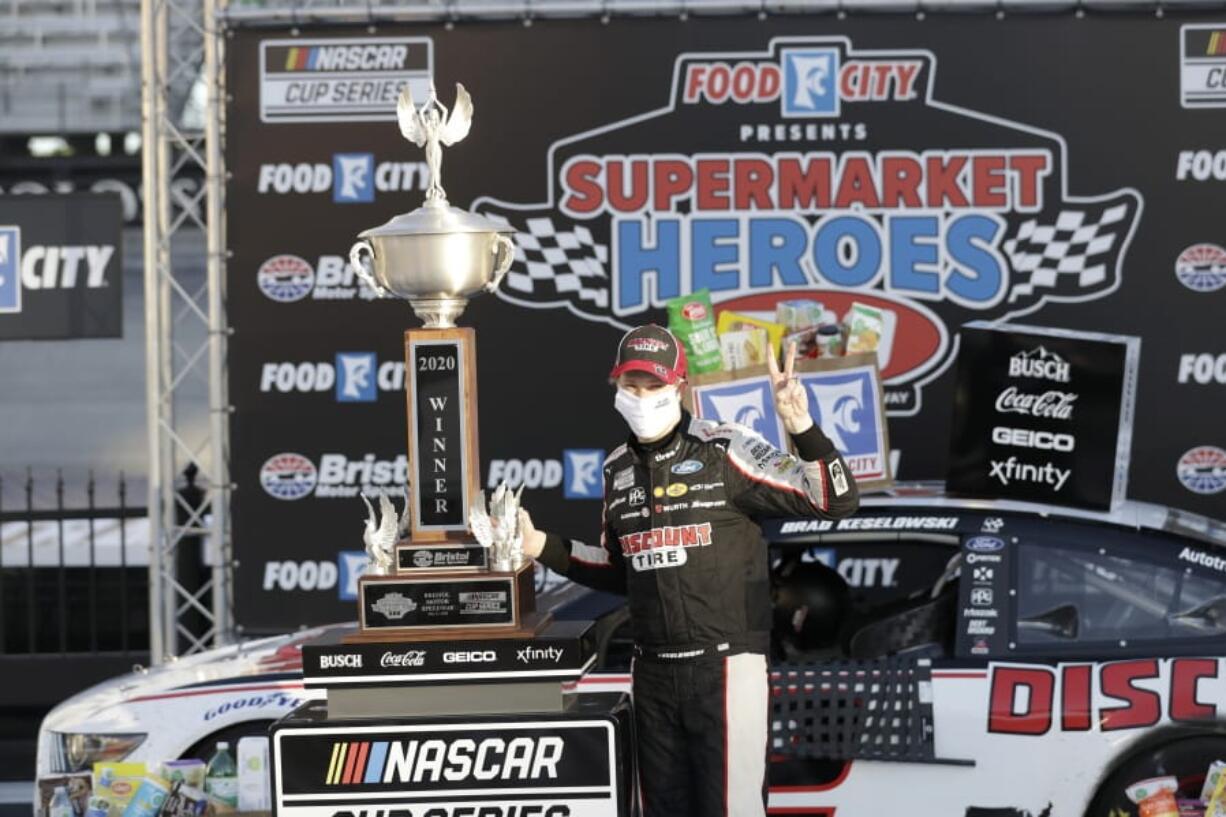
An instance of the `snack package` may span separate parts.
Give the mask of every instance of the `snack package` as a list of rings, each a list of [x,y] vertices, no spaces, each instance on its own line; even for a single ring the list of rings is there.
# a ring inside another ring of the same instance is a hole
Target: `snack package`
[[[64,786],[76,815],[85,815],[92,792],[92,775],[88,771],[70,774],[44,777],[38,780],[38,802],[34,804],[36,817],[47,817],[50,801],[57,787]]]
[[[1206,805],[1205,813],[1205,817],[1226,817],[1226,774],[1219,774],[1214,788]]]
[[[1205,817],[1205,806],[1201,801],[1197,800],[1177,799],[1179,817]]]
[[[846,321],[848,331],[846,349],[846,354],[877,352],[885,328],[885,320],[881,310],[858,302],[853,302]]]
[[[820,353],[817,341],[818,330],[815,326],[810,328],[797,331],[784,336],[782,349],[786,350],[790,344],[795,343],[798,357],[817,358]]]
[[[122,817],[157,817],[170,792],[170,786],[163,780],[155,776],[149,776],[142,779],[135,793],[125,809],[122,813]]]
[[[206,812],[208,803],[206,795],[202,789],[192,787],[180,781],[175,783],[162,808],[161,817],[202,817]]]
[[[271,800],[269,766],[269,739],[265,737],[253,736],[239,739],[237,746],[238,785],[238,810],[243,812],[250,811],[267,811],[271,809]]]
[[[1226,770],[1226,762],[1219,760],[1215,760],[1210,765],[1207,771],[1204,783],[1200,795],[1200,801],[1206,804],[1209,802],[1218,784],[1224,770]]]
[[[108,817],[110,810],[110,803],[106,799],[92,795],[88,800],[88,804],[85,812],[84,817]]]
[[[817,331],[816,340],[819,357],[842,357],[845,353],[845,344],[841,327],[834,325],[824,325]]]
[[[803,330],[814,328],[820,325],[825,311],[822,303],[806,299],[799,299],[777,302],[775,322],[784,326],[787,333],[791,334]]]
[[[181,782],[190,787],[203,790],[204,784],[206,765],[205,761],[198,759],[164,761],[159,765],[157,775],[170,784]]]
[[[1125,791],[1130,800],[1137,804],[1140,817],[1178,817],[1178,807],[1175,796],[1178,789],[1178,783],[1175,777],[1167,776],[1140,781],[1129,786]]]
[[[756,329],[764,330],[771,348],[776,356],[780,355],[785,327],[777,323],[756,318],[736,312],[725,311],[720,313],[717,325],[718,331],[721,336],[728,332]]]
[[[760,329],[749,329],[725,332],[720,335],[719,339],[724,368],[729,371],[734,371],[752,366],[765,365],[767,361],[767,355],[771,353],[766,332]]]
[[[719,371],[722,364],[713,309],[707,288],[687,296],[670,299],[666,302],[669,318],[667,328],[679,338],[685,347],[689,372],[699,374]]]
[[[148,771],[145,763],[105,762],[94,763],[93,774],[93,791],[95,796],[107,801],[110,805],[109,812],[110,817],[122,817]]]

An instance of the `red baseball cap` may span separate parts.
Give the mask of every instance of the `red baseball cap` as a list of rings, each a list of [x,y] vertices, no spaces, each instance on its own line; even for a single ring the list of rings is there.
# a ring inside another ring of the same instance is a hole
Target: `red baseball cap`
[[[670,331],[654,324],[649,324],[632,329],[624,335],[619,344],[615,364],[609,375],[611,380],[628,371],[641,371],[654,375],[670,385],[687,377],[687,363],[683,345]]]

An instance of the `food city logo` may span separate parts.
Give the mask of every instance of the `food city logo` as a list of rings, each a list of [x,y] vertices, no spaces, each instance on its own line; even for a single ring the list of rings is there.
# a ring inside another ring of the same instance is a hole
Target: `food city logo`
[[[375,300],[379,296],[360,279],[349,261],[337,255],[320,256],[315,265],[296,255],[283,253],[269,257],[256,269],[256,284],[261,293],[270,300],[280,303],[291,303],[305,300]]]
[[[318,498],[353,498],[361,492],[369,496],[382,494],[398,496],[407,482],[407,457],[402,454],[390,460],[380,459],[372,452],[356,458],[340,453],[325,453],[320,456],[318,469],[310,458],[295,452],[282,452],[267,459],[260,468],[259,477],[260,484],[267,494],[277,499],[289,501],[300,500],[312,495]]]
[[[411,784],[415,789],[424,784],[444,784],[465,781],[488,781],[543,782],[558,779],[565,746],[565,739],[556,735],[497,737],[465,732],[463,737],[436,737],[383,741],[343,741],[334,743],[323,772],[325,784],[329,786],[381,786],[389,784]]]
[[[533,309],[565,308],[580,318],[624,328],[651,318],[671,298],[708,288],[717,308],[773,316],[778,301],[810,296],[842,315],[855,300],[887,311],[879,357],[891,415],[917,414],[923,386],[948,368],[955,350],[948,327],[978,317],[1002,319],[1036,312],[1048,302],[1098,299],[1119,288],[1123,261],[1142,209],[1141,195],[1128,188],[1087,198],[1070,195],[1065,141],[1059,134],[935,100],[936,57],[928,51],[859,51],[843,36],[775,39],[763,53],[690,53],[677,56],[668,105],[559,140],[549,150],[545,201],[534,205],[479,198],[473,208],[517,229],[516,262],[497,296]],[[652,143],[670,146],[668,151],[651,152]],[[960,143],[942,147],[955,131]]]
[[[1226,450],[1216,446],[1198,446],[1187,451],[1178,461],[1176,471],[1179,481],[1189,490],[1195,493],[1205,495],[1217,494],[1226,489]]]
[[[552,458],[506,459],[491,459],[486,487],[492,489],[505,482],[509,488],[516,489],[522,487],[532,490],[562,488],[564,499],[601,499],[603,495],[603,465],[605,454],[603,449],[564,449],[561,460]]]
[[[366,204],[375,202],[376,193],[396,193],[425,190],[428,183],[428,166],[422,162],[385,161],[376,163],[374,153],[338,153],[332,155],[331,162],[261,163],[257,177],[256,192],[261,195],[311,195],[330,194],[332,202],[338,204]]]
[[[1180,355],[1177,379],[1180,384],[1196,383],[1202,385],[1219,384],[1226,385],[1226,353],[1219,354],[1203,353],[1189,353]]]
[[[1207,150],[1183,150],[1178,154],[1176,170],[1176,181],[1226,181],[1226,150],[1211,151]]]
[[[1190,246],[1180,253],[1176,260],[1175,267],[1176,277],[1187,288],[1200,293],[1211,293],[1226,287],[1226,249],[1212,243],[1201,243]]]
[[[103,289],[109,286],[107,274],[117,249],[115,245],[32,245],[23,247],[20,227],[15,225],[0,226],[0,313],[21,313],[24,291],[88,289]]]
[[[331,393],[337,402],[375,402],[380,393],[402,393],[404,389],[404,362],[400,360],[379,362],[374,351],[337,352],[333,361],[267,361],[260,367],[259,388],[260,393],[301,394]]]

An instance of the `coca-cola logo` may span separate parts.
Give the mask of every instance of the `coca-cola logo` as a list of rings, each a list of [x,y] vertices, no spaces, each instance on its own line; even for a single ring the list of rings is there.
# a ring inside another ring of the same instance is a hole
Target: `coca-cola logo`
[[[419,667],[424,666],[426,653],[420,650],[412,650],[401,653],[389,651],[384,653],[380,662],[380,666],[384,668],[395,667]]]
[[[1070,420],[1073,414],[1074,404],[1078,396],[1074,393],[1052,390],[1039,394],[1021,392],[1016,386],[1009,386],[998,395],[995,406],[999,413],[1016,413],[1040,418]]]

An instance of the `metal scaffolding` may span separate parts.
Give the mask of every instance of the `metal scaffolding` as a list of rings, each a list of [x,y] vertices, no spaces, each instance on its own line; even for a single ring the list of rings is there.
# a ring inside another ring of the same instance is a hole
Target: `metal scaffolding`
[[[224,104],[223,42],[215,23],[224,0],[141,0],[145,298],[150,544],[150,650],[155,664],[227,642],[233,631],[231,566],[232,552],[229,533],[228,402],[225,362],[226,321],[225,306],[224,170],[222,152]],[[202,82],[207,98],[201,129],[186,124],[182,113],[192,93]],[[175,181],[189,171],[204,173],[205,183],[196,194],[185,195]],[[203,494],[197,502],[175,482],[182,476],[195,483],[197,473]],[[207,387],[207,416],[200,411],[199,398],[183,400],[202,381]],[[204,269],[186,260],[203,235],[205,243]],[[187,572],[196,573],[202,563],[207,566],[198,581],[184,582]]]

